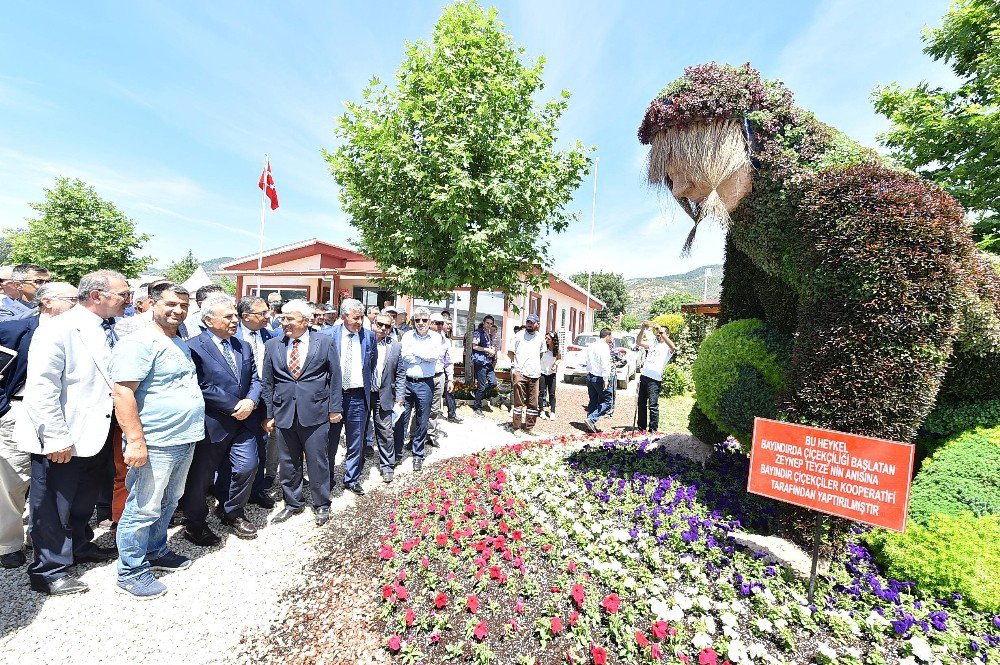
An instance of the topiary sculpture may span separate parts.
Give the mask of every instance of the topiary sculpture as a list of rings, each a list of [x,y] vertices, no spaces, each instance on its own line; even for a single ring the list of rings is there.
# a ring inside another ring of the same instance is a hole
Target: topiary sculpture
[[[891,164],[794,105],[791,93],[781,82],[763,80],[755,69],[710,63],[689,68],[651,102],[638,133],[640,141],[651,146],[648,168],[649,183],[667,187],[696,223],[684,248],[689,249],[699,222],[714,217],[728,227],[720,322],[757,318],[770,335],[784,335],[792,346],[782,382],[760,381],[761,369],[705,342],[702,349],[736,364],[726,369],[732,394],[765,394],[771,411],[784,419],[883,438],[911,441],[938,398],[951,403],[997,397],[1000,390],[1000,284],[993,269],[977,253],[957,202],[936,185]],[[738,422],[722,422],[720,407],[726,396],[707,390],[712,402],[703,401],[703,386],[696,381],[700,409],[724,432],[746,427],[745,413]],[[701,367],[705,376],[723,367]],[[745,346],[746,336],[728,335]]]

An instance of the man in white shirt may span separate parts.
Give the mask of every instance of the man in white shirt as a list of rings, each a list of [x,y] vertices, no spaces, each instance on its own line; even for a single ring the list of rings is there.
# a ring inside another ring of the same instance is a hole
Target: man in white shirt
[[[611,348],[613,343],[610,328],[604,327],[600,332],[600,337],[587,347],[587,362],[588,370],[587,383],[589,398],[586,423],[589,430],[596,433],[598,430],[596,426],[597,420],[611,409],[612,397],[610,386],[610,377],[612,369]]]
[[[649,350],[641,372],[638,393],[637,416],[639,430],[647,430],[647,403],[648,405],[648,431],[653,432],[658,431],[658,404],[660,387],[664,368],[676,351],[676,346],[669,337],[669,330],[645,320],[637,338],[637,344]],[[651,344],[646,337],[649,330],[653,331],[655,339]]]
[[[512,428],[515,432],[523,427],[525,433],[530,433],[538,417],[539,380],[541,373],[541,356],[545,350],[544,336],[537,331],[539,319],[536,314],[529,314],[522,330],[517,333],[513,339],[508,355],[512,363],[512,395],[513,415]]]
[[[398,429],[395,438],[397,442],[396,459],[402,456],[401,444],[405,437],[405,428],[410,418],[411,411],[416,410],[416,415],[412,443],[413,467],[414,471],[421,471],[423,462],[429,416],[434,392],[434,378],[436,367],[441,355],[441,336],[432,332],[429,328],[430,314],[426,307],[416,307],[413,313],[413,320],[415,328],[404,333],[401,342],[401,362],[405,369],[406,392],[404,412],[395,425]]]

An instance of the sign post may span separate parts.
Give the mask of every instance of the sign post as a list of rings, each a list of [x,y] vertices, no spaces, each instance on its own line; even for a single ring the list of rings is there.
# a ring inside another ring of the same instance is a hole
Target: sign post
[[[822,526],[822,513],[900,532],[904,532],[914,460],[914,447],[908,444],[813,427],[755,418],[747,491],[816,511],[821,514],[817,517],[809,592],[810,603],[814,588]]]

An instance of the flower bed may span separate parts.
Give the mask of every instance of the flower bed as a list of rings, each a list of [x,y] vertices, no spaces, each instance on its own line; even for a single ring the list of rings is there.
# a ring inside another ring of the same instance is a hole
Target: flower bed
[[[966,662],[1000,657],[1000,618],[971,612],[957,596],[937,600],[920,593],[912,584],[881,578],[867,551],[854,543],[819,582],[815,606],[807,605],[803,584],[777,565],[735,543],[730,534],[744,525],[766,527],[775,505],[745,493],[746,457],[729,446],[719,451],[708,470],[659,450],[647,451],[648,441],[600,441],[591,437],[520,444],[449,463],[398,500],[378,552],[385,563],[380,584],[388,649],[405,663],[436,662],[459,658],[476,662],[685,663],[819,662],[824,663]]]

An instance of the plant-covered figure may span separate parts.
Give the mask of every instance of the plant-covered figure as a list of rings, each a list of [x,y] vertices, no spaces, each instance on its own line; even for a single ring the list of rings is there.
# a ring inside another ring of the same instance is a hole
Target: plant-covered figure
[[[911,441],[938,398],[954,402],[1000,397],[1000,335],[997,276],[972,244],[961,207],[940,187],[891,164],[794,105],[790,91],[781,82],[764,80],[748,65],[736,67],[711,63],[689,68],[651,102],[638,133],[641,143],[651,145],[648,173],[650,183],[666,187],[696,222],[684,249],[689,249],[700,220],[719,219],[728,229],[721,307],[722,328],[706,341],[693,369],[700,409],[722,431],[747,439],[754,415],[764,415],[882,438]]]

